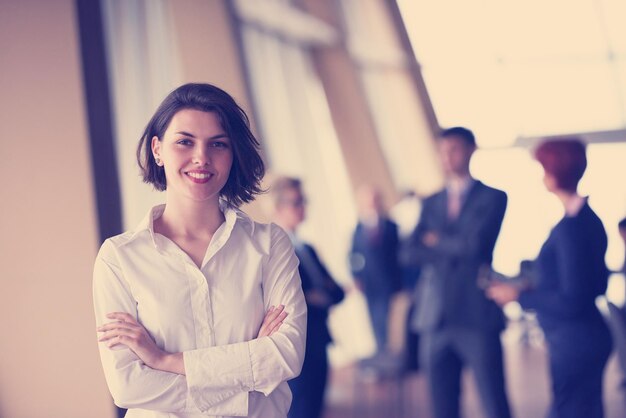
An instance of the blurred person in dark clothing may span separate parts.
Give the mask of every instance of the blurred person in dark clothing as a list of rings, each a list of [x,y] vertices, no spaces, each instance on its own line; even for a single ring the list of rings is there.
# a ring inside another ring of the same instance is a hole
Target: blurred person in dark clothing
[[[624,241],[624,264],[622,264],[622,273],[626,279],[626,218],[625,218],[620,221],[618,225],[620,238],[621,237],[622,237],[622,241]]]
[[[587,164],[585,145],[575,137],[545,141],[535,150],[535,156],[544,169],[544,185],[563,203],[565,215],[552,230],[548,238],[542,247],[534,266],[536,281],[535,286],[524,290],[504,283],[493,284],[487,291],[488,296],[502,305],[517,300],[523,308],[535,310],[545,335],[549,350],[549,364],[552,381],[552,403],[548,417],[553,418],[603,418],[602,389],[603,374],[612,346],[610,332],[595,303],[597,296],[605,294],[609,273],[605,261],[607,238],[602,222],[588,204],[587,199],[577,194],[577,186],[585,171]]]
[[[397,225],[387,217],[383,210],[380,193],[371,186],[361,186],[357,192],[357,196],[359,211],[359,220],[353,235],[350,256],[350,262],[351,270],[357,286],[365,296],[377,346],[377,354],[385,353],[387,346],[389,310],[392,296],[401,289],[401,273],[398,262],[398,255],[399,241]]]
[[[415,371],[419,370],[419,333],[414,330],[412,326],[412,320],[416,307],[416,301],[413,295],[421,272],[419,265],[405,265],[401,262],[400,267],[402,279],[402,291],[406,293],[409,303],[404,322],[404,337],[405,343],[403,359],[405,371]],[[398,226],[400,242],[400,248],[402,248],[411,236],[415,229],[419,220],[422,206],[422,200],[414,190],[407,190],[402,193],[400,201],[393,206],[390,210],[390,215],[392,219]]]
[[[622,378],[620,384],[621,390],[626,390],[626,294],[624,294],[624,301],[621,308],[609,302],[609,323],[613,335],[613,339],[618,359],[622,372]],[[624,244],[626,255],[626,217],[618,223],[618,228],[620,236]],[[624,262],[617,273],[621,275],[622,282],[626,291],[626,256]]]
[[[501,227],[507,203],[506,193],[487,186],[470,176],[469,164],[476,147],[475,138],[471,131],[461,126],[442,131],[438,141],[438,148],[447,183],[444,189],[424,200],[420,220],[411,238],[403,249],[401,257],[403,264],[416,264],[422,267],[416,295],[417,299],[413,325],[420,334],[420,366],[426,375],[431,395],[433,414],[437,418],[460,418],[461,372],[466,365],[472,370],[485,416],[491,418],[509,418],[510,412],[506,394],[500,333],[504,328],[504,317],[498,306],[487,298],[477,284],[480,267],[491,265],[494,247]]]
[[[274,221],[286,231],[292,240],[297,257],[300,261],[299,270],[307,306],[307,327],[306,350],[302,371],[299,376],[288,382],[293,395],[293,399],[288,418],[321,418],[328,372],[327,345],[332,341],[327,325],[329,309],[344,298],[344,292],[335,282],[311,245],[301,240],[296,233],[298,226],[304,221],[306,213],[306,202],[299,179],[283,177],[274,180],[271,190],[274,203]]]

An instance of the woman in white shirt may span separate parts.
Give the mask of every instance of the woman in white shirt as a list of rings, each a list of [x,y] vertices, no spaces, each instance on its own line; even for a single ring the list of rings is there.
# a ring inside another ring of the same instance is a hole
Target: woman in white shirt
[[[144,180],[159,190],[166,190],[166,204],[152,208],[137,228],[106,240],[99,251],[94,268],[94,302],[101,358],[108,386],[117,406],[130,409],[125,417],[211,417],[242,416],[270,418],[286,417],[292,399],[286,380],[298,375],[303,363],[306,320],[306,308],[298,273],[298,262],[288,236],[277,226],[256,223],[236,208],[259,193],[264,166],[258,152],[259,143],[250,131],[248,117],[227,92],[209,84],[185,84],[169,94],[149,122],[140,141],[137,154]]]

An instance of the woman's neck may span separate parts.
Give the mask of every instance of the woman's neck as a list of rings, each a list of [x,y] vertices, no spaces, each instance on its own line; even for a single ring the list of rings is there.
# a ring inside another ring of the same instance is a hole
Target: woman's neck
[[[168,198],[166,201],[166,206],[161,217],[155,221],[155,228],[158,232],[170,237],[174,236],[183,237],[192,237],[196,238],[211,237],[224,221],[224,214],[221,212],[218,199],[208,201],[198,202],[187,199],[174,199]]]
[[[585,199],[576,192],[560,190],[558,190],[553,193],[556,195],[563,205],[566,216],[573,216],[577,215],[580,210],[585,203]]]
[[[563,190],[558,190],[554,191],[554,193],[561,202],[566,209],[569,203],[570,203],[572,199],[578,197],[578,193],[569,191]]]

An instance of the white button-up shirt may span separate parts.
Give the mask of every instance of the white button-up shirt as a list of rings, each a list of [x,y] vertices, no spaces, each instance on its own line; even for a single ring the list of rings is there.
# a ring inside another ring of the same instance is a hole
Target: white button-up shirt
[[[165,205],[154,207],[137,229],[106,240],[99,251],[94,268],[94,302],[97,326],[110,322],[105,314],[116,311],[131,313],[146,329],[165,352],[183,352],[186,376],[148,368],[129,348],[110,349],[103,343],[98,344],[108,386],[117,405],[129,409],[127,418],[147,417],[180,418],[243,416],[269,418],[286,417],[291,401],[291,394],[286,381],[298,375],[303,362],[306,331],[306,307],[298,271],[298,262],[289,238],[279,226],[255,223],[241,211],[222,206],[226,220],[215,232],[200,268],[174,242],[153,230],[153,221],[162,215]],[[288,315],[279,331],[268,337],[256,338],[269,306],[283,304]]]

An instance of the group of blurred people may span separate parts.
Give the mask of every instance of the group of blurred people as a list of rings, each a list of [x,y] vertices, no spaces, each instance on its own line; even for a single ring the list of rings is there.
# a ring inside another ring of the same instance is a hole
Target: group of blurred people
[[[488,186],[471,176],[469,167],[476,145],[474,134],[467,128],[455,127],[443,131],[438,137],[438,150],[446,177],[446,187],[423,200],[418,224],[406,239],[399,239],[398,226],[385,214],[379,192],[369,186],[358,190],[359,220],[353,235],[349,259],[355,286],[365,296],[377,347],[376,356],[384,354],[387,344],[389,311],[393,295],[404,287],[403,272],[419,276],[409,317],[410,331],[419,334],[419,366],[427,379],[434,418],[460,418],[461,376],[464,368],[471,369],[485,417],[504,418],[512,416],[507,395],[500,334],[506,326],[502,306],[516,300],[523,308],[536,311],[548,345],[552,395],[552,404],[548,413],[549,418],[603,417],[602,392],[603,373],[612,348],[611,334],[594,300],[606,291],[609,273],[604,260],[607,247],[607,237],[601,221],[577,189],[587,165],[585,145],[578,138],[565,138],[546,141],[535,149],[534,156],[544,169],[544,184],[563,204],[564,216],[554,227],[533,264],[532,276],[511,280],[488,280],[480,285],[479,275],[491,266],[495,246],[507,206],[507,194]],[[326,323],[329,309],[343,299],[345,293],[336,283],[311,245],[302,241],[295,232],[305,216],[305,199],[300,181],[292,178],[279,178],[272,188],[275,207],[275,219],[290,235],[300,262],[299,269],[308,310],[308,335],[302,374],[289,382],[294,397],[289,417],[321,417],[328,370],[326,347],[331,340]],[[625,221],[620,228],[626,238]]]

